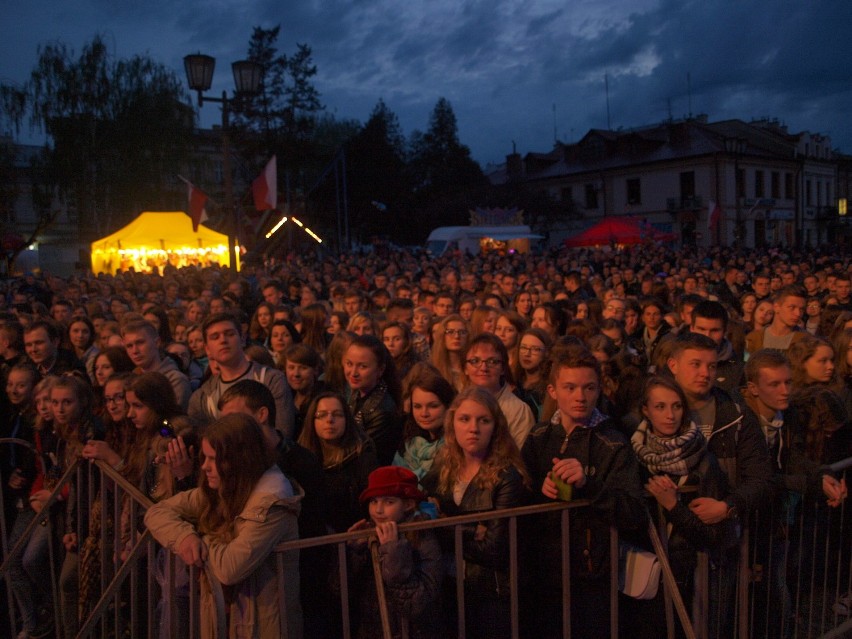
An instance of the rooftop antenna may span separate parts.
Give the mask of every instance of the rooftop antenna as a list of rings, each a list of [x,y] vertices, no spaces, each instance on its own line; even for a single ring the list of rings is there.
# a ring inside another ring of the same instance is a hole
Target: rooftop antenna
[[[692,119],[692,103],[691,80],[691,76],[690,72],[687,73],[688,95],[688,103],[689,119]]]
[[[673,120],[672,107],[671,98],[667,98],[668,110],[668,118],[669,122],[672,122]]]
[[[556,106],[554,102],[552,105],[553,123],[553,127],[554,145],[558,143],[557,127],[556,120]]]
[[[608,74],[605,73],[605,86],[606,98],[607,120],[607,130],[611,130],[610,105],[609,97],[608,80]]]

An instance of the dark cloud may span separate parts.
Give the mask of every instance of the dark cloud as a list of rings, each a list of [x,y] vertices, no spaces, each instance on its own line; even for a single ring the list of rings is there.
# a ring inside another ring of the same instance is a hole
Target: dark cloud
[[[482,163],[501,160],[515,139],[521,152],[549,150],[555,138],[574,141],[590,128],[607,126],[604,75],[608,77],[612,127],[633,127],[693,113],[707,113],[711,119],[777,117],[794,129],[831,134],[834,145],[852,151],[852,127],[846,114],[852,95],[847,68],[852,42],[847,31],[852,22],[852,3],[839,0],[815,0],[805,3],[714,0],[475,0],[432,0],[426,3],[400,3],[396,0],[310,0],[282,3],[277,0],[150,1],[143,3],[99,0],[61,1],[32,0],[26,3],[8,3],[0,30],[0,78],[21,82],[34,63],[37,44],[59,39],[77,50],[96,33],[102,33],[119,56],[146,53],[181,72],[183,54],[200,50],[219,58],[214,90],[230,88],[229,61],[244,57],[252,27],[281,25],[280,49],[289,53],[298,41],[311,45],[319,72],[316,81],[328,110],[337,116],[364,120],[381,97],[398,115],[405,132],[427,127],[429,112],[439,97],[449,98],[456,112],[462,139]],[[205,122],[212,123],[218,117],[213,107],[204,109]]]

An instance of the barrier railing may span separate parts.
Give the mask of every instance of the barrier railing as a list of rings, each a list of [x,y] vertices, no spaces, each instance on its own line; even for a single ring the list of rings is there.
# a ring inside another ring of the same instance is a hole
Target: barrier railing
[[[49,526],[50,577],[57,637],[119,636],[156,637],[165,623],[165,636],[199,636],[199,571],[176,564],[173,554],[159,550],[150,533],[136,524],[152,501],[105,463],[77,461],[58,480],[41,515],[32,520],[12,548],[8,548],[8,526],[0,513],[4,556],[0,572],[10,594],[9,566],[14,558],[20,557],[35,526]],[[793,504],[781,529],[767,529],[767,524],[780,521],[778,512],[754,516],[740,536],[732,633],[710,635],[710,574],[715,568],[708,555],[700,554],[692,610],[685,611],[671,573],[663,573],[667,636],[674,637],[679,626],[687,637],[719,639],[723,637],[805,639],[842,636],[852,630],[849,613],[852,603],[852,516],[846,502],[835,510],[826,507],[823,500]],[[479,513],[399,525],[402,532],[453,527],[454,561],[457,575],[463,575],[462,530],[467,525],[497,518],[509,519],[509,602],[512,637],[520,635],[518,522],[525,517],[560,512],[563,637],[571,638],[571,596],[570,535],[572,511],[589,506],[587,501],[577,500]],[[84,614],[70,636],[60,609],[59,575],[58,518],[53,506],[67,485],[86,488],[75,491],[79,512],[96,513],[78,521],[78,539],[82,553],[93,522],[98,521],[99,535],[96,589],[89,589]],[[347,542],[372,537],[369,530],[291,541],[276,547],[281,616],[286,620],[284,562],[285,552],[326,546],[335,549],[339,575],[342,636],[350,638],[350,596],[348,583]],[[618,537],[612,531],[610,545],[610,600],[612,637],[618,637]],[[215,602],[218,636],[226,637],[225,602],[221,587],[209,571],[204,572]],[[466,637],[464,582],[457,578],[455,592],[458,614],[455,625],[458,638]],[[651,534],[657,556],[666,556],[666,525],[658,522],[659,540]],[[15,610],[9,595],[10,636],[15,636]],[[386,605],[379,606],[386,635],[391,623]],[[848,472],[852,457],[834,468],[835,472]],[[0,439],[0,444],[28,445],[20,440]],[[383,601],[381,580],[376,573],[376,583]],[[134,524],[122,527],[122,517]],[[158,613],[158,593],[163,593]]]
[[[188,609],[179,611],[176,597],[177,571],[175,556],[160,550],[162,585],[155,584],[158,562],[158,547],[150,533],[137,525],[143,513],[153,502],[106,463],[78,460],[71,465],[57,482],[42,510],[20,533],[14,547],[8,548],[9,531],[4,516],[0,512],[0,529],[3,533],[3,561],[0,565],[0,578],[5,581],[8,603],[9,637],[16,636],[16,612],[12,599],[13,586],[10,573],[13,562],[21,559],[36,526],[48,526],[48,546],[55,636],[61,638],[103,636],[158,637],[161,623],[168,624],[168,631],[160,636],[199,637],[198,569],[191,567],[188,572]],[[83,581],[90,578],[86,588],[63,600],[57,572],[62,562],[58,561],[56,525],[64,516],[55,506],[72,485],[77,489],[70,493],[76,501],[76,512],[85,515],[77,518],[78,557],[83,565],[97,568],[97,575],[81,575]],[[218,636],[227,637],[224,598],[221,586],[205,566],[204,570],[215,605]],[[0,439],[0,445],[11,444],[32,448],[23,440]],[[164,593],[158,619],[157,591]],[[96,538],[89,535],[91,527],[100,532]],[[0,501],[4,494],[0,486]]]

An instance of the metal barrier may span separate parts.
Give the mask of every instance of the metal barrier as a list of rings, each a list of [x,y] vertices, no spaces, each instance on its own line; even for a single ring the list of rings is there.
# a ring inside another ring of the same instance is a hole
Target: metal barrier
[[[188,578],[188,609],[183,617],[188,621],[185,629],[180,627],[175,588],[177,568],[175,558],[171,553],[163,553],[163,583],[161,587],[155,581],[158,547],[149,531],[138,529],[142,514],[153,502],[107,464],[99,461],[91,463],[81,459],[72,464],[58,481],[40,515],[33,518],[12,549],[7,547],[8,533],[4,515],[0,512],[0,529],[3,533],[3,561],[0,565],[0,579],[5,579],[9,614],[9,637],[16,636],[16,611],[11,598],[12,586],[9,572],[13,559],[21,557],[36,526],[44,525],[50,529],[48,545],[55,634],[59,638],[105,636],[156,637],[160,619],[156,618],[158,593],[162,591],[162,619],[170,625],[166,637],[199,637],[198,569],[190,567]],[[87,601],[65,602],[86,611],[82,617],[62,610],[58,571],[58,560],[56,525],[64,516],[54,508],[67,488],[72,487],[78,513],[91,513],[99,507],[99,517],[77,517],[78,558],[86,548],[93,547],[93,562],[99,569]],[[216,623],[218,636],[227,637],[224,598],[221,586],[206,567],[204,571],[216,605]],[[95,525],[100,531],[98,538],[88,542],[90,526]],[[28,443],[21,440],[0,439],[0,445],[12,443],[29,447]],[[67,615],[76,616],[76,623],[68,624]],[[122,528],[122,518],[129,523]],[[0,486],[0,501],[4,495]]]
[[[744,530],[740,542],[733,635],[743,639],[840,637],[852,631],[848,613],[852,603],[852,517],[847,502],[835,510],[816,503],[798,504],[785,536],[766,533],[766,522],[777,522],[777,513],[755,517]],[[108,636],[157,637],[159,620],[156,616],[158,595],[162,590],[162,617],[168,625],[167,636],[199,636],[199,574],[195,568],[189,570],[186,606],[178,610],[177,575],[181,570],[171,553],[161,553],[162,584],[157,584],[158,547],[148,531],[131,524],[126,540],[121,537],[121,518],[137,523],[152,501],[105,463],[78,461],[59,479],[41,516],[33,519],[17,544],[7,548],[8,530],[0,513],[4,558],[0,571],[10,593],[9,571],[11,559],[21,554],[34,527],[45,524],[55,533],[58,519],[52,507],[67,484],[86,488],[75,491],[79,512],[89,512],[100,502],[97,592],[86,603],[87,613],[79,622],[76,637]],[[400,532],[453,527],[455,574],[463,576],[462,526],[498,518],[509,519],[509,602],[512,638],[520,634],[518,520],[547,513],[561,512],[563,638],[572,638],[569,538],[572,511],[589,506],[585,500],[561,502],[402,524]],[[709,636],[710,558],[700,555],[692,611],[688,617],[670,571],[663,571],[668,637],[674,636],[680,626],[687,637],[721,639]],[[281,615],[286,620],[283,552],[326,546],[336,549],[337,569],[340,575],[340,610],[343,636],[349,639],[350,601],[347,574],[347,542],[372,536],[369,530],[287,542],[276,547]],[[612,637],[618,637],[618,537],[610,534],[610,600]],[[57,535],[50,534],[50,575],[57,637],[65,636],[59,604]],[[212,574],[204,572],[216,604],[218,637],[227,637],[224,593]],[[455,589],[458,613],[456,636],[466,637],[464,582],[457,578]],[[658,525],[659,539],[649,532],[658,556],[666,557],[666,525]],[[80,518],[78,536],[81,551],[94,518]],[[386,605],[380,605],[385,635],[389,636],[390,622]],[[15,636],[15,611],[9,597],[10,636]],[[28,445],[18,440],[0,439],[0,444]],[[383,598],[381,580],[376,573],[380,602]],[[852,466],[850,458],[838,471]],[[130,550],[121,558],[122,547]]]

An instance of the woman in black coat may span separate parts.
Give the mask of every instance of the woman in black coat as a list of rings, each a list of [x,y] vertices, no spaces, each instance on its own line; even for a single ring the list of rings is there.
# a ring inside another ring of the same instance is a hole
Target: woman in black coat
[[[432,468],[422,481],[427,493],[437,501],[441,514],[448,516],[510,508],[522,505],[527,501],[528,478],[518,449],[509,431],[506,419],[493,396],[473,386],[459,394],[448,411],[445,423],[446,443]],[[465,526],[463,533],[465,575],[456,578],[464,578],[467,637],[501,637],[510,635],[509,584],[509,545],[508,518],[488,520]],[[452,528],[446,528],[445,549],[452,549]]]
[[[726,478],[697,424],[690,419],[686,397],[680,387],[672,380],[662,377],[652,377],[645,384],[641,407],[644,418],[630,439],[640,463],[640,468],[646,489],[655,499],[669,525],[668,552],[673,572],[687,609],[691,607],[694,589],[694,576],[697,565],[697,552],[706,551],[713,557],[736,544],[736,535],[731,520],[727,519],[715,524],[705,524],[689,507],[689,503],[696,497],[709,497],[720,500],[727,494]]]

